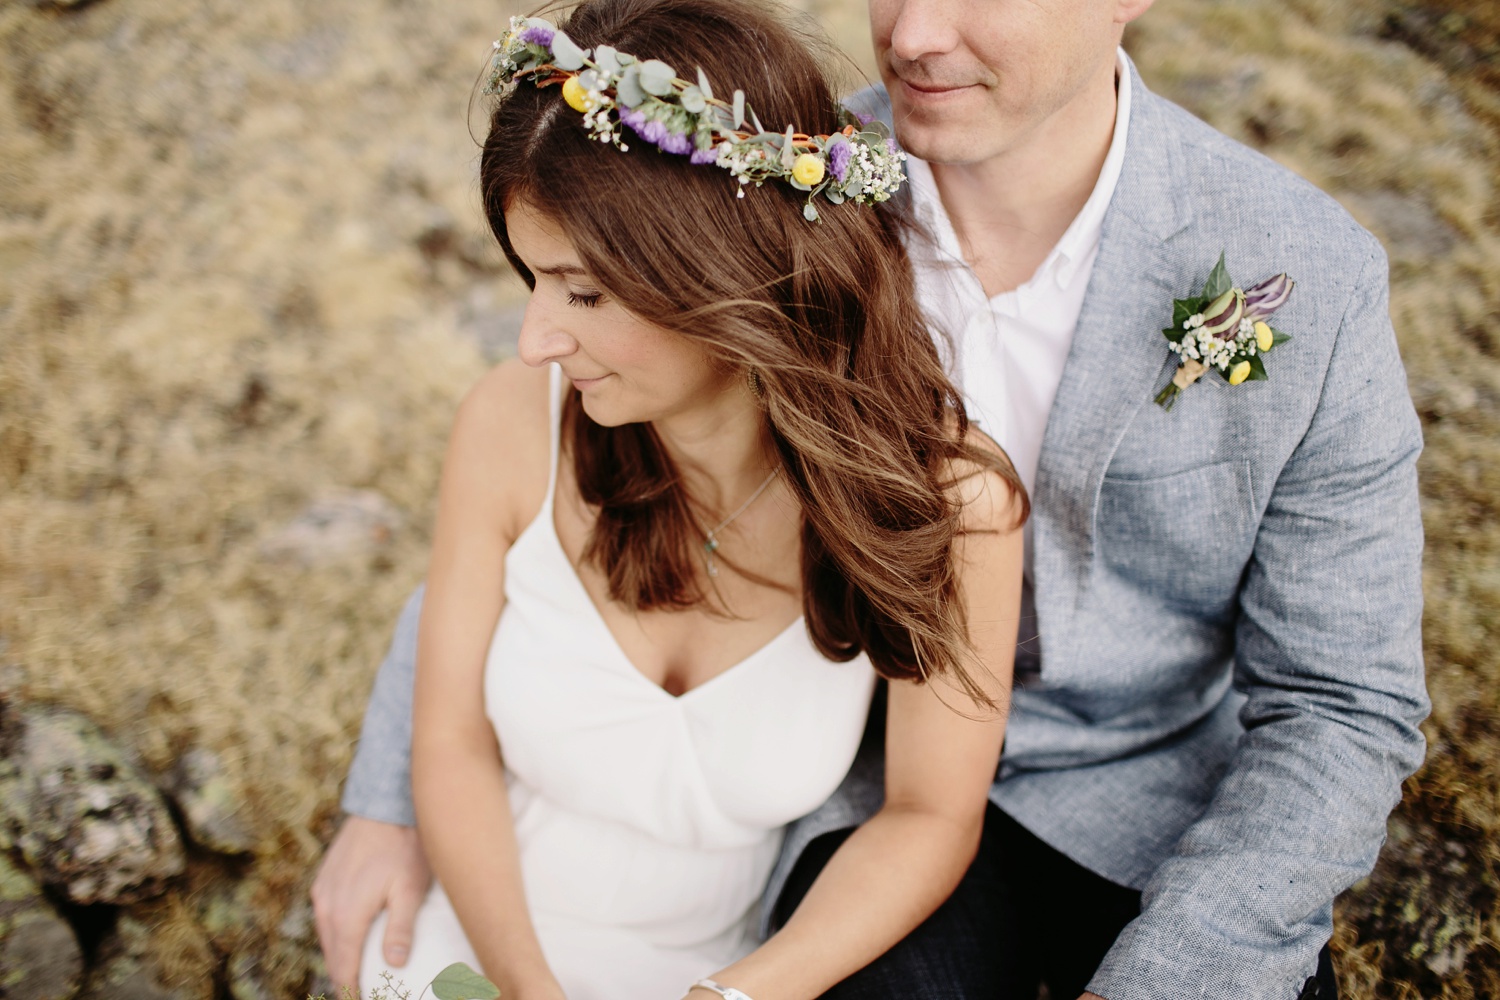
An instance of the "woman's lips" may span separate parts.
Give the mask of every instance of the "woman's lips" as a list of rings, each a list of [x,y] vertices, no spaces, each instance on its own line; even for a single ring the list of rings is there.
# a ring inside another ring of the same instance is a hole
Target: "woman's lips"
[[[575,388],[581,391],[602,382],[608,375],[591,378],[585,378],[569,377],[572,384]]]

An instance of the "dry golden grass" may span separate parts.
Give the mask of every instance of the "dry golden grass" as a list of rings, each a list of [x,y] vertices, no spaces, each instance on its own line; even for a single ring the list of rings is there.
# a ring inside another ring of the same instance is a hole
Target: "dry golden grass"
[[[336,792],[395,609],[421,574],[436,471],[453,404],[486,362],[467,330],[520,297],[481,235],[464,102],[504,11],[470,0],[127,4],[106,0],[74,11],[23,3],[0,4],[0,642],[0,658],[21,665],[23,694],[80,707],[156,770],[191,744],[218,749],[241,788],[262,844],[239,895],[255,922],[213,942],[273,942],[336,820]],[[1128,39],[1149,84],[1335,193],[1390,246],[1394,314],[1429,444],[1422,465],[1427,530],[1427,653],[1434,703],[1429,764],[1410,784],[1379,869],[1341,902],[1337,941],[1347,997],[1500,997],[1500,734],[1500,527],[1495,518],[1500,481],[1500,15],[1487,0],[1436,0],[1422,8],[1380,0],[1161,0]],[[375,489],[405,511],[407,526],[388,547],[306,570],[263,559],[259,540],[331,486]],[[213,907],[218,868],[200,858],[183,892],[142,912],[161,923],[167,965],[186,975],[209,959],[193,922]],[[848,0],[807,3],[867,68],[862,6]]]

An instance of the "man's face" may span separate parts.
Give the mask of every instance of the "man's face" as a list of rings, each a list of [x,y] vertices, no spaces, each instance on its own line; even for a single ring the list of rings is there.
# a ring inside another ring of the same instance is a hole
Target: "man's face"
[[[905,149],[928,162],[959,165],[979,162],[1014,150],[1056,126],[1080,100],[1093,98],[1085,85],[1098,79],[1104,65],[1112,64],[1124,22],[1150,4],[1135,0],[868,0],[874,46],[882,77],[890,94],[898,138]]]

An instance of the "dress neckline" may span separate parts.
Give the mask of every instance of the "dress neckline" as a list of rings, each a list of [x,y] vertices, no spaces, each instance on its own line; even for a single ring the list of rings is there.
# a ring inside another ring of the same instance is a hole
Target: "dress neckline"
[[[541,509],[533,522],[521,535],[527,534],[534,530],[544,530],[552,552],[564,568],[566,577],[587,609],[590,617],[605,637],[620,666],[641,683],[650,686],[663,697],[679,703],[735,673],[759,660],[804,624],[805,616],[800,614],[782,630],[737,662],[677,695],[672,694],[645,674],[629,657],[587,589],[562,544],[555,524],[555,500],[560,472],[560,436],[561,414],[565,389],[560,366],[552,365],[550,392],[551,428],[549,481]],[[521,542],[519,536],[513,548]]]
[[[653,680],[631,660],[587,589],[565,550],[557,533],[552,505],[548,504],[545,511],[547,535],[553,552],[566,569],[566,575],[577,596],[588,609],[588,613],[594,623],[608,640],[608,644],[620,666],[632,676],[672,701],[682,702],[701,691],[736,673],[744,673],[742,669],[765,657],[767,653],[803,625],[804,616],[799,614],[792,622],[746,656],[710,677],[675,695]]]

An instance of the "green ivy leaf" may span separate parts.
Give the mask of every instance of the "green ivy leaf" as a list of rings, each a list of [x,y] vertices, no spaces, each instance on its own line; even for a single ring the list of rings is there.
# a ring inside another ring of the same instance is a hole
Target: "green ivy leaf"
[[[1186,331],[1179,327],[1171,327],[1169,328],[1164,328],[1162,332],[1167,339],[1173,343],[1179,343],[1186,337]]]
[[[439,1000],[494,1000],[500,996],[500,990],[486,978],[461,962],[451,964],[442,970],[432,982],[431,987],[434,994]]]
[[[1247,381],[1268,381],[1269,379],[1261,359],[1259,356],[1251,356],[1248,360],[1250,364],[1250,373],[1247,377]]]
[[[1272,326],[1273,341],[1272,348],[1294,338],[1284,333],[1273,327]]]
[[[1225,264],[1225,256],[1222,251],[1220,257],[1210,274],[1204,288],[1202,297],[1206,300],[1211,301],[1217,298],[1233,286]]]

